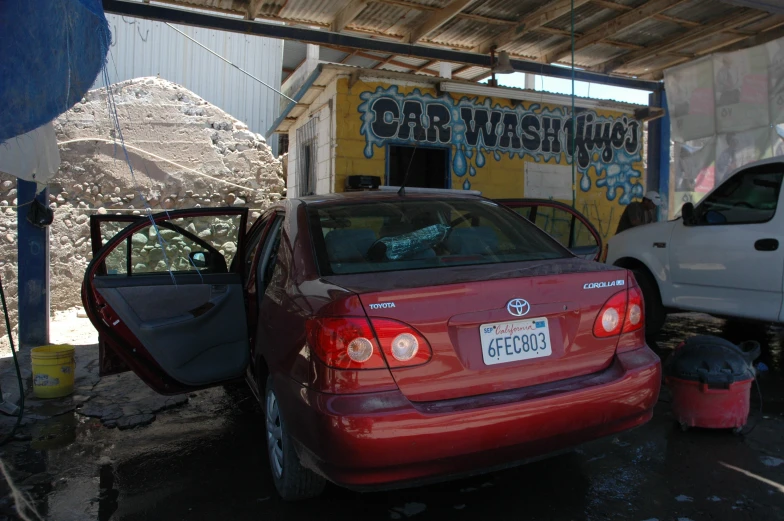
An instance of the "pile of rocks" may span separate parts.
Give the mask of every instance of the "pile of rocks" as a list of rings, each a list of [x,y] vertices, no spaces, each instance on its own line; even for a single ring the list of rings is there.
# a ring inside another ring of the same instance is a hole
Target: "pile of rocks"
[[[125,149],[121,145],[113,116],[108,109],[106,88],[90,91],[82,101],[54,122],[61,154],[61,168],[50,184],[50,205],[54,210],[55,218],[50,230],[52,311],[80,305],[80,284],[91,255],[89,215],[140,215],[155,211],[194,207],[248,206],[254,218],[271,203],[285,196],[282,166],[262,136],[251,132],[246,125],[182,87],[159,78],[139,78],[113,85],[111,89]],[[14,323],[17,267],[16,210],[12,207],[27,202],[18,200],[14,178],[0,174],[0,272],[11,304]],[[141,264],[157,270],[163,258],[160,241],[137,234],[133,244]],[[229,241],[230,231],[214,221],[210,224],[193,222],[197,234],[221,251]],[[194,246],[175,241],[163,247],[176,248],[175,263],[187,262],[187,249]],[[123,227],[123,223],[109,223],[104,234],[106,238]],[[226,219],[223,225],[233,226],[234,220]]]

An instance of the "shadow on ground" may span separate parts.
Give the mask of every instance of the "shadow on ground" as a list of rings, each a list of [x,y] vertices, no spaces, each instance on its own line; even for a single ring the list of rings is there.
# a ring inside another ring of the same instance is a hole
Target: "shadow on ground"
[[[4,446],[0,457],[14,468],[14,480],[36,499],[41,514],[54,521],[95,519],[100,521],[229,519],[233,521],[266,519],[371,520],[405,519],[592,520],[784,520],[784,382],[780,330],[732,324],[707,318],[689,315],[671,317],[663,333],[649,342],[662,358],[683,340],[694,334],[719,334],[735,340],[757,339],[765,346],[761,360],[769,369],[759,375],[764,417],[759,412],[759,398],[753,397],[749,433],[740,437],[727,432],[696,429],[681,433],[670,416],[668,393],[664,391],[651,423],[630,432],[581,447],[575,452],[507,471],[415,489],[378,493],[358,494],[331,486],[321,499],[290,505],[277,499],[269,474],[263,435],[263,421],[252,396],[243,390],[208,389],[168,403],[127,374],[94,382],[89,375],[79,395],[87,398],[23,426],[22,439]],[[119,430],[119,418],[150,414],[134,428]],[[8,500],[0,505],[0,518],[14,515]],[[114,411],[114,415],[85,414],[102,408]]]

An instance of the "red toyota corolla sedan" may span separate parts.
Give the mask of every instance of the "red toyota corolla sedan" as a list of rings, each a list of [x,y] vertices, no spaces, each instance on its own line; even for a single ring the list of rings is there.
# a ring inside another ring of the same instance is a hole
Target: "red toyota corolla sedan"
[[[356,490],[396,487],[511,466],[566,450],[583,442],[638,426],[650,419],[660,388],[660,361],[644,342],[643,300],[631,272],[578,258],[527,220],[502,205],[475,195],[376,191],[284,200],[248,227],[246,208],[190,209],[157,214],[149,218],[94,216],[91,225],[95,253],[82,285],[85,308],[101,337],[102,375],[132,369],[156,391],[171,395],[245,378],[265,409],[269,460],[277,489],[285,500],[319,495],[327,480]]]

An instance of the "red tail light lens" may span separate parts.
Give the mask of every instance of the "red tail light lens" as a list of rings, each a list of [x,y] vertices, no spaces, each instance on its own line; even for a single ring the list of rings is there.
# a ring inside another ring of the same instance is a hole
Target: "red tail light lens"
[[[622,291],[612,296],[603,307],[596,319],[593,331],[595,336],[602,338],[610,337],[639,330],[644,326],[644,306],[641,292],[635,285],[626,290]]]
[[[341,318],[322,318],[312,319],[307,322],[307,336],[309,344],[316,354],[327,366],[339,369],[378,369],[387,367],[369,322],[365,317],[343,317]]]
[[[642,328],[644,324],[644,307],[642,295],[638,287],[631,286],[628,291],[628,300],[626,318],[625,318],[622,332],[625,333],[636,331]]]
[[[418,365],[428,362],[432,356],[432,351],[428,342],[419,332],[406,324],[394,320],[373,318],[371,320],[389,367],[394,368]]]
[[[596,319],[593,331],[595,336],[602,338],[616,336],[620,334],[626,317],[627,303],[627,292],[625,290],[612,296],[603,307]]]

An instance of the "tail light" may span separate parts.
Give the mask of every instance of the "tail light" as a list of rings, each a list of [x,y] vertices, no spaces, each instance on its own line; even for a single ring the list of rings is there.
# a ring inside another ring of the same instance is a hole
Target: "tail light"
[[[628,289],[615,294],[608,300],[601,310],[596,319],[593,330],[595,336],[602,338],[610,337],[639,330],[644,326],[644,308],[641,292],[635,285]]]
[[[370,369],[406,367],[426,363],[432,357],[432,350],[424,337],[411,327],[401,322],[387,319],[372,319],[372,323],[365,317],[344,317],[340,318],[318,318],[309,320],[306,327],[309,344],[316,354],[327,366],[337,369]]]
[[[339,369],[378,369],[387,367],[370,324],[365,317],[343,317],[341,318],[321,318],[308,320],[306,328],[309,344],[316,354],[327,366]]]
[[[638,287],[633,286],[628,288],[628,298],[627,311],[622,332],[627,333],[639,330],[644,326],[644,308],[642,295]]]
[[[432,351],[426,339],[414,329],[406,324],[394,320],[373,318],[371,321],[390,368],[406,367],[423,364],[429,361],[432,356]]]

